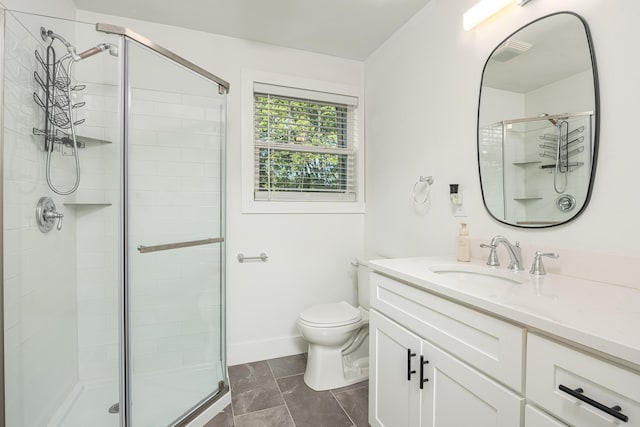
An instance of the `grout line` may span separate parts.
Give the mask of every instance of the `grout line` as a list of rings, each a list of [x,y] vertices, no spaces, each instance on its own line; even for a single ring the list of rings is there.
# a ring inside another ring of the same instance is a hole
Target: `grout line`
[[[259,413],[262,412],[270,410],[272,410],[279,407],[280,406],[287,406],[285,405],[278,405],[276,406],[262,409],[245,413],[246,414],[241,414],[236,417],[240,418],[241,417]]]
[[[277,387],[281,395],[281,397],[283,401],[288,414],[294,427],[296,427],[295,421],[294,420],[289,409],[288,404],[283,394],[279,384],[271,366],[268,360],[267,361],[267,365],[268,365],[273,377]]]
[[[331,391],[334,393],[339,394],[353,390],[359,390],[363,388],[368,387],[368,384],[366,384],[359,387],[355,387],[351,388],[345,390],[337,391],[337,389],[332,389]]]
[[[276,377],[276,380],[279,379],[289,378],[301,375],[304,375],[304,372],[300,372],[302,373],[298,373],[289,375],[282,376],[280,377]]]
[[[231,391],[231,387],[230,386],[231,402],[229,405],[231,410],[231,415],[232,427],[235,427],[236,423],[235,422],[235,413],[232,402],[233,402],[233,391]]]
[[[332,390],[331,389],[331,394],[334,399],[339,406],[347,417],[351,423],[353,425],[350,427],[355,427],[356,424],[355,423],[349,414],[340,402],[336,397]]]

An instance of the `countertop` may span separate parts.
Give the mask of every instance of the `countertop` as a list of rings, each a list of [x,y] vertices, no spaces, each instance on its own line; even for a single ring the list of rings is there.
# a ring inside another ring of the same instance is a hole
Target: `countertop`
[[[491,283],[481,284],[449,277],[434,272],[429,269],[452,265],[468,266],[491,269],[481,259],[468,262],[458,262],[450,257],[421,257],[370,261],[370,267],[375,271],[453,300],[499,316],[535,331],[539,331],[589,348],[629,363],[632,368],[640,371],[640,290],[572,277],[551,274],[535,277],[526,271],[515,273],[509,271],[504,267],[499,268],[500,274],[525,283]]]

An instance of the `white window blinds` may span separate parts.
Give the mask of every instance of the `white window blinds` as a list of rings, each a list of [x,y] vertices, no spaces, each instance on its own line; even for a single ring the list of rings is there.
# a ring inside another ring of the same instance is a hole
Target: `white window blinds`
[[[254,88],[254,157],[255,163],[254,194],[255,200],[320,201],[356,201],[356,167],[357,163],[355,109],[357,105],[357,98],[307,90],[255,83]]]

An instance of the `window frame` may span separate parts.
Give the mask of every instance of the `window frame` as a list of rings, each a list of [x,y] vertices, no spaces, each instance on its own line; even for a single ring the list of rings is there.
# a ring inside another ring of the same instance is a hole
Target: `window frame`
[[[364,150],[363,137],[364,121],[363,92],[361,87],[340,84],[285,75],[252,70],[243,70],[242,77],[242,151],[242,213],[364,213]],[[286,88],[303,91],[321,92],[338,97],[343,96],[357,99],[358,104],[353,110],[356,131],[353,141],[353,147],[356,151],[354,164],[355,168],[355,199],[339,201],[335,200],[326,200],[324,195],[303,192],[283,195],[276,200],[263,200],[255,197],[254,189],[256,168],[254,145],[254,89],[256,85],[280,86]]]

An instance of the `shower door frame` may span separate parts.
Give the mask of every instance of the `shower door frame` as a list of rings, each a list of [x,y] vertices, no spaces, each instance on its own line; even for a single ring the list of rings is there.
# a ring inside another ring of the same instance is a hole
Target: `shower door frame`
[[[0,139],[0,206],[3,206],[0,210],[0,311],[0,426],[5,427],[5,387],[4,366],[5,362],[4,353],[4,273],[3,269],[4,263],[4,197],[3,191],[4,187],[4,119],[4,81],[5,21],[5,9],[0,7],[0,108]]]
[[[131,375],[129,365],[130,356],[129,309],[129,299],[128,295],[129,281],[128,275],[129,269],[129,259],[128,198],[128,157],[127,152],[129,132],[129,122],[128,117],[131,110],[129,93],[128,70],[128,49],[126,39],[132,40],[182,66],[206,79],[218,84],[218,93],[221,95],[229,93],[230,84],[226,81],[167,49],[155,43],[143,36],[125,27],[102,23],[97,23],[95,31],[122,36],[122,51],[123,65],[121,69],[122,101],[121,135],[123,143],[122,154],[122,183],[121,200],[123,208],[121,212],[122,236],[122,263],[121,279],[123,284],[121,301],[120,352],[120,411],[121,427],[130,427],[129,411]],[[180,419],[174,421],[173,427],[184,427],[197,418],[228,393],[230,389],[226,376],[226,366],[224,366],[225,378],[218,383],[218,392],[197,403],[192,411],[183,415]],[[221,252],[220,267],[220,273],[223,278],[221,290],[221,301],[225,301],[226,276],[225,265],[225,250]],[[221,204],[221,229],[225,230],[226,191]],[[226,334],[223,329],[220,336],[222,343],[221,347],[226,353]],[[225,159],[221,155],[221,178],[225,173]],[[226,303],[221,306],[221,317],[226,318]],[[224,245],[224,239],[222,235],[221,244]]]

